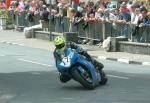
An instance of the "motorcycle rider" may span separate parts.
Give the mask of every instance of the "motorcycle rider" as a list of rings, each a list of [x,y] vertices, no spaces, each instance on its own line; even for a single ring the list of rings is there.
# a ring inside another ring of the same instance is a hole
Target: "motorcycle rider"
[[[80,54],[86,57],[86,59],[87,57],[89,61],[91,61],[94,66],[94,67],[98,69],[100,73],[102,72],[102,68],[105,66],[90,56],[87,52],[87,51],[82,48],[75,43],[73,42],[69,42],[67,43],[64,37],[60,36],[57,36],[54,40],[54,44],[56,48],[55,49],[53,53],[55,60],[56,66],[57,64],[57,63],[61,62],[62,58],[64,55],[65,49],[68,48],[76,49],[78,52]],[[60,71],[59,70],[60,74],[60,81],[64,83],[65,83],[71,79],[68,75],[65,74]]]

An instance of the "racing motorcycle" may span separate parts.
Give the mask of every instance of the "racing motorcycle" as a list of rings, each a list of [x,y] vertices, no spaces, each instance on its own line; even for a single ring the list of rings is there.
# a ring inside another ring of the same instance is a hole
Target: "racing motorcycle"
[[[103,85],[106,84],[107,80],[107,78],[104,71],[100,72],[100,70],[95,68],[93,64],[84,56],[78,53],[77,50],[69,48],[68,47],[65,53],[65,55],[66,56],[62,57],[62,61],[56,65],[59,70],[60,71],[64,73],[76,81],[80,83],[84,87],[88,89],[93,89],[97,86],[101,84]]]

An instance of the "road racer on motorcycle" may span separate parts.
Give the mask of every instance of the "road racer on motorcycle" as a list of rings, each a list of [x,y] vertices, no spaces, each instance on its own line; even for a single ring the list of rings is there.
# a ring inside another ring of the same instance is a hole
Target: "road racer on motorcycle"
[[[99,70],[100,74],[103,76],[105,75],[102,70],[102,69],[104,66],[104,65],[93,58],[87,53],[87,51],[82,48],[75,43],[73,42],[69,42],[67,43],[64,37],[60,36],[57,36],[54,40],[54,44],[56,48],[55,48],[54,52],[53,52],[56,64],[61,62],[64,55],[63,55],[65,51],[66,48],[76,49],[78,52],[80,54],[84,56],[93,64],[95,68]],[[59,71],[59,69],[57,70],[60,72],[60,81],[64,83],[65,83],[71,79],[70,77],[60,71]]]

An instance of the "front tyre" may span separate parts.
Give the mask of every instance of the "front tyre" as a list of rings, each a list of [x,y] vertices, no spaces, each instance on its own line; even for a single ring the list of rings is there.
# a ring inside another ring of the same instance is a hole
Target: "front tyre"
[[[76,81],[77,81],[86,88],[90,90],[94,89],[96,87],[94,86],[93,86],[92,82],[91,82],[88,80],[86,80],[88,79],[83,76],[82,75],[78,69],[74,69],[72,72],[72,75]],[[90,77],[91,79],[93,78],[91,77]],[[89,75],[91,75],[90,73]]]

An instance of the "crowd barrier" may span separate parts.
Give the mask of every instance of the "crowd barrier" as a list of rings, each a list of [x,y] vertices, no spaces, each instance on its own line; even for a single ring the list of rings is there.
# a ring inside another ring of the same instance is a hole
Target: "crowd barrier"
[[[40,15],[39,14],[34,16],[34,20],[32,22],[28,20],[27,13],[26,11],[20,12],[16,12],[15,14],[12,10],[11,13],[10,12],[12,18],[13,24],[18,27],[27,27],[32,26],[38,24],[39,24],[39,23],[40,17],[39,19]]]
[[[56,32],[60,33],[67,32],[76,32],[78,33],[78,37],[82,39],[88,39],[98,41],[102,41],[108,37],[110,36],[111,37],[124,36],[128,38],[131,42],[135,42],[150,43],[150,27],[140,27],[137,32],[136,35],[132,35],[133,32],[135,28],[135,26],[128,23],[116,23],[100,21],[95,21],[88,23],[89,24],[85,27],[84,23],[82,22],[76,25],[74,25],[74,22],[70,21],[69,18],[63,17],[54,17],[53,19],[49,19],[49,29],[47,29],[51,32]],[[27,20],[26,17],[27,13],[25,12],[18,12],[20,13],[16,13],[15,16],[14,24],[18,27],[18,26],[22,26],[26,27],[31,26],[38,24],[39,24],[40,16],[41,15],[37,15],[34,17],[34,21],[32,23]]]

